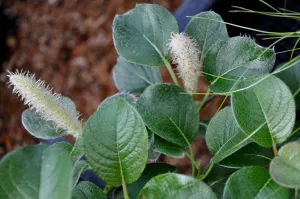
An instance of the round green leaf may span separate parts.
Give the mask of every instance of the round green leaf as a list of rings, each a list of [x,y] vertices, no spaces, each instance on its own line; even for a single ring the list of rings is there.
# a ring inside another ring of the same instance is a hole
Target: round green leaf
[[[136,106],[144,121],[147,126],[151,131],[159,136],[164,139],[172,143],[176,144],[180,146],[187,146],[194,141],[195,137],[197,136],[199,120],[199,113],[197,108],[191,96],[186,93],[183,89],[179,87],[174,85],[164,84],[158,84],[147,87],[138,100]]]
[[[162,163],[150,163],[152,164],[147,164],[140,178],[135,182],[131,184],[127,185],[128,194],[130,199],[138,199],[140,192],[146,183],[152,178],[158,175],[171,172],[175,172],[176,171],[176,167],[173,166],[168,164]],[[120,188],[116,190],[115,195],[114,195],[116,199],[120,199],[123,198],[123,192]]]
[[[288,189],[282,187],[274,182],[271,178],[267,170],[262,167],[246,167],[239,170],[232,175],[228,180],[225,187],[223,199],[264,199],[268,198],[277,199],[289,199],[289,194]]]
[[[235,168],[239,168],[247,166],[265,166],[269,164],[273,157],[273,151],[269,148],[262,147],[258,145],[255,143],[250,143],[228,157],[219,162],[219,164],[226,167]]]
[[[82,181],[73,189],[72,194],[72,199],[104,199],[108,198],[106,196],[100,188],[94,184],[86,181]]]
[[[293,94],[300,88],[300,57],[298,57],[297,63],[293,66],[275,75],[285,82],[290,89]],[[300,92],[297,92],[299,93],[295,96],[294,96],[296,103],[297,109],[300,110]]]
[[[166,59],[169,55],[167,44],[169,38],[172,32],[178,32],[178,25],[173,15],[164,8],[158,5],[152,4],[138,4],[135,8],[122,15],[117,15],[113,22],[113,38],[116,50],[121,57],[128,61],[133,63],[151,66],[159,66],[164,65],[163,59]]]
[[[177,199],[181,199],[185,198],[192,199],[197,199],[201,198],[210,199],[216,199],[217,197],[213,192],[210,187],[200,180],[196,179],[192,177],[177,174],[167,173],[169,174],[164,174],[157,176],[153,178],[145,185],[140,194],[140,199],[143,196],[148,199],[164,199],[168,198]]]
[[[113,75],[115,84],[119,91],[123,91],[133,93],[142,93],[146,87],[153,84],[162,82],[162,79],[159,67],[151,66],[147,66],[139,65],[128,62],[120,57],[119,57],[116,65],[113,70]]]
[[[113,96],[112,100],[106,100],[101,104],[99,109],[91,116],[84,126],[83,141],[84,151],[87,159],[90,165],[99,176],[108,184],[114,186],[119,186],[123,183],[131,183],[137,180],[141,174],[146,164],[148,151],[148,144],[147,131],[140,116],[133,106],[125,99],[121,96],[119,97]]]
[[[219,162],[232,154],[237,151],[250,142],[250,139],[247,140],[245,135],[238,125],[233,115],[232,109],[231,107],[227,107],[218,112],[214,119],[212,119],[208,126],[206,134],[206,142],[209,149],[212,153],[214,155],[213,160],[215,163]]]
[[[156,135],[154,135],[153,151],[162,153],[168,156],[175,158],[183,158],[185,157],[186,149],[185,147],[169,142],[166,140]]]
[[[251,38],[237,36],[239,37],[234,37],[217,44],[218,48],[214,48],[211,57],[215,57],[215,61],[210,59],[208,63],[204,63],[204,65],[211,64],[204,67],[204,72],[210,73],[212,77],[207,80],[212,81],[210,88],[213,92],[217,93],[232,92],[252,85],[260,79],[259,77],[262,77],[268,74],[272,70],[275,60],[275,54],[273,50],[264,48],[256,44]]]
[[[71,197],[72,185],[72,164],[68,153],[64,150],[55,146],[35,145],[33,146],[23,147],[12,152],[5,156],[0,162],[0,198],[11,199],[21,198],[32,199],[67,199]]]
[[[300,189],[300,143],[298,142],[292,142],[283,146],[279,151],[279,156],[275,157],[271,162],[270,167],[270,173],[274,181],[275,181],[279,184],[285,187],[291,188]]]
[[[241,92],[233,93],[232,98],[232,106],[235,117],[239,125],[247,135],[252,135],[251,139],[262,146],[272,146],[272,136],[277,144],[284,142],[288,138],[292,131],[295,123],[295,103],[292,95],[289,89],[281,80],[274,76],[270,76],[255,86]]]

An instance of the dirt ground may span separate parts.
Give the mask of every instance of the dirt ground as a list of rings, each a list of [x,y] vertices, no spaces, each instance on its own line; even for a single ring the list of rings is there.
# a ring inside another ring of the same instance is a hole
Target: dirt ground
[[[142,1],[126,0],[33,0],[23,1],[9,0],[6,6],[10,12],[18,17],[19,28],[16,35],[8,37],[7,42],[10,48],[10,58],[5,64],[5,70],[14,71],[18,69],[28,70],[47,82],[55,91],[71,98],[75,103],[84,123],[96,109],[100,102],[108,96],[118,92],[114,85],[111,73],[112,69],[116,62],[117,55],[113,45],[111,24],[115,14],[121,14],[134,7],[136,3],[148,2],[162,5],[172,12],[180,5],[181,0],[146,0]],[[6,153],[21,146],[39,142],[26,132],[21,123],[21,113],[26,108],[15,95],[11,94],[12,89],[7,87],[7,73],[3,71],[0,75],[0,157]],[[206,164],[210,156],[203,138],[199,138],[194,146],[195,152],[198,160]],[[201,119],[206,120],[214,113],[223,98],[216,98],[202,110]],[[165,161],[183,168],[188,166],[187,162],[164,157]],[[202,80],[200,92],[205,92],[207,83]],[[171,81],[167,73],[163,71],[165,81]]]

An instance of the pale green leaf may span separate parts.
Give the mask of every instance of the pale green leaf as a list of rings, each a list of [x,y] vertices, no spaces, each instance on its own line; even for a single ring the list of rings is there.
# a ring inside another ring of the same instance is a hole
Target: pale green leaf
[[[275,181],[279,184],[285,187],[291,188],[300,189],[300,143],[298,142],[292,142],[283,146],[279,151],[279,155],[272,160],[270,166],[270,173],[274,181]]]
[[[72,182],[72,164],[68,153],[64,150],[56,146],[36,145],[33,146],[29,146],[18,149],[10,153],[0,160],[0,198],[7,199],[50,199],[67,199],[71,198]]]

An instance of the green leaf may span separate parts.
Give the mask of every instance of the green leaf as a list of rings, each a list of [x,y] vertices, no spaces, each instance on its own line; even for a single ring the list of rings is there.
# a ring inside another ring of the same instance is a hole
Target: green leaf
[[[136,102],[136,98],[135,95],[127,93],[121,92],[123,93],[116,93],[116,94],[109,97],[102,101],[99,105],[97,109],[98,110],[100,109],[102,105],[104,105],[108,103],[110,103],[116,99],[121,98],[123,98],[125,100],[131,105],[135,107]]]
[[[289,197],[288,189],[281,187],[272,180],[267,170],[262,167],[246,167],[239,170],[232,175],[228,180],[225,187],[224,194],[224,199],[264,199],[268,198],[277,199],[288,199]]]
[[[121,96],[119,97],[113,96],[113,99],[102,102],[99,109],[89,118],[84,127],[83,139],[84,151],[89,164],[100,177],[111,186],[119,186],[123,183],[131,183],[137,180],[141,174],[146,164],[148,151],[148,144],[147,131],[140,116],[133,106],[125,99]]]
[[[185,147],[180,146],[167,141],[168,140],[163,139],[156,135],[154,135],[154,138],[153,151],[159,152],[171,157],[176,158],[184,158],[185,156],[186,151]]]
[[[291,142],[282,147],[279,151],[279,156],[275,157],[271,162],[270,167],[270,173],[274,181],[275,181],[279,184],[285,187],[291,188],[300,189],[300,143],[298,142]]]
[[[265,166],[269,164],[272,159],[273,155],[273,151],[269,148],[265,148],[260,146],[255,143],[250,143],[239,150],[233,154],[218,163],[226,167],[237,168],[239,168],[247,166]]]
[[[77,162],[84,154],[83,144],[82,137],[78,137],[76,140],[75,144],[71,152],[70,151],[70,156],[73,164]]]
[[[298,63],[295,65],[275,75],[285,82],[290,89],[293,94],[300,88],[300,62],[298,61]],[[297,92],[299,93],[295,96],[294,96],[296,103],[297,109],[300,110],[300,92]],[[298,58],[299,61],[300,57],[299,56],[299,60]]]
[[[133,93],[142,93],[147,86],[157,83],[161,83],[162,81],[161,73],[159,68],[154,66],[147,66],[139,65],[128,62],[120,57],[119,57],[116,65],[113,70],[113,75],[115,84],[119,91],[123,91]]]
[[[194,16],[190,21],[186,28],[185,32],[192,38],[196,41],[199,48],[201,52],[201,59],[204,63],[204,69],[207,73],[211,67],[216,67],[209,64],[208,60],[215,59],[215,54],[213,49],[218,49],[218,43],[221,41],[229,38],[227,31],[226,26],[223,22],[223,20],[220,15],[212,11],[206,11],[208,12],[203,12]],[[204,74],[208,79],[211,77]],[[212,21],[216,19],[218,21]]]
[[[232,154],[237,151],[250,142],[250,139],[246,140],[246,136],[240,128],[237,123],[234,117],[231,107],[227,107],[218,112],[214,119],[209,123],[208,128],[206,134],[206,142],[209,149],[214,156],[212,161],[216,163],[219,162]]]
[[[54,125],[53,122],[44,120],[33,110],[29,110],[31,109],[29,108],[22,113],[22,123],[24,127],[29,133],[35,137],[42,139],[50,139],[62,137],[66,132],[65,130],[61,129],[56,130]]]
[[[114,18],[113,25],[113,38],[116,50],[121,57],[128,61],[133,63],[151,66],[159,66],[164,65],[164,61],[169,55],[169,51],[167,45],[168,40],[172,32],[178,32],[178,26],[174,16],[163,7],[153,4],[138,4],[135,8],[122,15],[118,15]]]
[[[210,199],[216,199],[217,197],[213,192],[210,187],[200,180],[191,177],[178,174],[169,173],[165,174],[159,175],[153,178],[145,185],[140,194],[140,199],[143,196],[148,199],[164,199],[168,198],[177,199],[181,199],[185,198],[192,199],[197,199],[201,198]]]
[[[149,129],[160,137],[172,143],[176,144],[180,146],[187,146],[194,141],[197,135],[198,131],[199,117],[199,113],[195,104],[191,96],[186,93],[183,89],[179,87],[174,85],[164,84],[158,84],[147,87],[138,100],[136,106],[137,109],[141,115],[145,123]]]
[[[207,63],[204,63],[204,72],[209,73],[214,76],[207,80],[212,81],[210,88],[213,92],[217,93],[230,92],[252,85],[270,72],[272,70],[275,60],[275,54],[273,50],[264,48],[256,44],[251,38],[238,36],[231,38],[220,43],[218,43],[217,48],[212,49],[213,52],[210,59]],[[210,68],[207,71],[206,68]]]
[[[86,181],[82,181],[73,189],[72,194],[72,199],[104,199],[108,198],[106,196],[101,189],[94,184]]]
[[[159,152],[154,151],[154,135],[153,133],[148,131],[148,147],[149,145],[148,152],[148,162],[156,162],[159,157],[162,154]]]
[[[270,76],[258,84],[253,87],[243,91],[232,94],[232,106],[235,117],[239,125],[248,136],[252,135],[251,139],[260,145],[268,147],[272,145],[272,136],[276,143],[280,144],[286,140],[292,132],[295,121],[295,104],[293,97],[288,88],[281,80],[274,76]]]
[[[29,133],[35,137],[42,139],[52,139],[61,137],[65,135],[66,131],[62,129],[56,129],[54,124],[53,122],[42,119],[40,115],[35,112],[37,111],[27,108],[22,114],[22,123],[24,127]],[[64,106],[66,108],[69,110],[77,112],[76,111],[76,107],[73,101],[67,97],[61,96],[60,98],[61,102]]]
[[[176,171],[176,167],[173,166],[168,164],[162,163],[154,163],[150,164],[147,164],[146,167],[141,176],[137,181],[131,184],[127,185],[128,193],[130,199],[138,199],[139,194],[142,189],[147,182],[152,178],[158,175],[171,172],[175,172]],[[122,198],[123,194],[119,193],[121,192],[123,193],[120,188],[120,190],[117,190],[117,193],[118,197],[116,197],[117,199]]]
[[[80,177],[83,172],[89,169],[89,166],[87,162],[83,160],[78,160],[80,161],[77,161],[73,167],[73,177],[72,175],[73,189],[76,186]]]
[[[57,142],[52,145],[53,146],[60,148],[64,150],[69,154],[70,154],[73,149],[73,148],[72,144],[71,144],[67,142]]]
[[[229,168],[223,167],[217,164],[216,164],[213,168],[211,172],[209,174],[204,180],[207,185],[209,185],[218,198],[222,198],[225,185],[227,180],[230,176],[230,175],[236,171],[236,169]]]
[[[72,182],[72,166],[71,161],[67,152],[56,146],[35,145],[21,148],[14,151],[5,156],[0,162],[0,198],[11,199],[21,198],[32,199],[66,199],[71,198]]]

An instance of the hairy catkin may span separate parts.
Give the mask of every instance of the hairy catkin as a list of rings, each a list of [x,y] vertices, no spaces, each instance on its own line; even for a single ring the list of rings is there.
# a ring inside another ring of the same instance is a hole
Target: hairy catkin
[[[169,48],[172,56],[173,62],[177,63],[177,70],[183,82],[185,89],[189,92],[196,92],[198,88],[199,80],[202,64],[200,59],[199,58],[200,52],[195,41],[187,36],[185,33],[172,33],[168,45]]]
[[[21,100],[24,100],[24,104],[27,104],[30,108],[34,110],[40,115],[43,120],[52,121],[57,129],[61,128],[65,130],[70,134],[76,137],[82,134],[82,123],[78,120],[79,114],[74,111],[70,111],[62,101],[62,96],[56,93],[52,93],[52,89],[49,88],[49,86],[46,86],[45,82],[41,80],[36,80],[34,75],[27,72],[18,71],[14,73],[9,72],[9,84],[14,86],[13,91],[17,96],[21,97]]]

